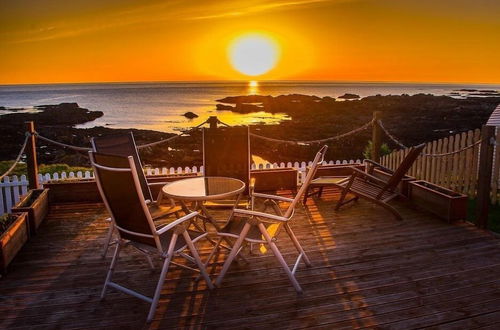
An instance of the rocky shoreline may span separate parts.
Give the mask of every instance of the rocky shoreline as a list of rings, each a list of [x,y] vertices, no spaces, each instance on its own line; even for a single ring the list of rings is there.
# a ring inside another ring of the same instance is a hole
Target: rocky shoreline
[[[314,140],[338,135],[356,128],[371,120],[373,111],[381,111],[385,126],[406,144],[411,145],[444,137],[448,135],[481,127],[494,109],[500,102],[500,96],[472,97],[461,99],[445,96],[435,96],[426,94],[391,96],[371,96],[359,99],[349,97],[342,101],[338,101],[331,97],[321,97],[306,95],[294,94],[273,97],[259,95],[233,96],[218,100],[217,109],[246,113],[261,111],[286,113],[292,118],[277,125],[251,125],[251,131],[260,135],[286,140]],[[89,146],[90,137],[112,134],[122,131],[133,131],[139,145],[167,138],[174,134],[148,130],[130,129],[114,129],[106,127],[97,127],[85,129],[74,128],[74,125],[91,121],[102,116],[102,112],[80,108],[76,103],[65,103],[57,105],[48,105],[36,107],[36,112],[9,113],[0,116],[0,137],[3,142],[0,146],[0,160],[14,159],[24,138],[25,122],[32,120],[36,122],[37,130],[41,135],[65,143],[80,146]],[[141,150],[141,156],[144,162],[152,166],[189,166],[202,164],[202,141],[201,132],[197,131],[189,136],[183,136],[169,143]],[[313,145],[283,144],[251,138],[252,153],[273,162],[310,160],[318,146]],[[371,129],[367,130],[329,144],[328,159],[351,159],[362,158],[362,152],[371,136]],[[40,163],[65,163],[71,165],[88,165],[88,158],[83,154],[38,141]],[[384,140],[392,149],[397,147],[384,136]]]

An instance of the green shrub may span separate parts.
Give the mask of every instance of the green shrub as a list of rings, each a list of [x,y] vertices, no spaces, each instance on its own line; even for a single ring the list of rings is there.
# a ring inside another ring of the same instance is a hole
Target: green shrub
[[[67,173],[80,171],[83,172],[92,170],[91,168],[75,166],[70,166],[67,164],[40,164],[39,167],[39,173],[44,174],[51,173],[49,174],[65,172]],[[27,167],[26,163],[19,163],[10,174],[11,176],[14,175],[20,176],[23,175],[27,175]],[[0,174],[5,173],[13,163],[13,161],[0,161]]]
[[[363,157],[366,159],[371,159],[372,147],[373,144],[371,140],[369,140],[363,152]],[[383,143],[381,146],[380,151],[380,155],[381,157],[385,155],[390,154],[392,151],[386,143]]]

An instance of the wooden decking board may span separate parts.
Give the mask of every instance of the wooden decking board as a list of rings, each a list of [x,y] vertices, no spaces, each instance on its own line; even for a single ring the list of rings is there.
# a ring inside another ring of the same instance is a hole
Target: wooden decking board
[[[458,327],[488,326],[500,321],[500,252],[500,241],[469,224],[463,223],[449,225],[428,214],[409,208],[404,204],[395,204],[406,221],[396,222],[386,210],[362,201],[345,207],[338,212],[333,212],[333,203],[339,197],[335,191],[328,191],[322,199],[309,199],[306,208],[299,208],[292,227],[313,262],[313,268],[300,267],[296,275],[305,292],[298,297],[273,255],[247,257],[251,264],[232,265],[220,289],[208,292],[203,281],[197,285],[192,282],[193,274],[183,270],[170,273],[163,289],[161,302],[153,323],[149,325],[144,324],[148,306],[139,300],[110,290],[104,303],[98,299],[111,253],[104,261],[99,256],[107,229],[106,213],[100,204],[70,204],[53,206],[38,235],[31,240],[14,262],[9,274],[0,281],[0,327],[15,328],[36,328],[59,327],[69,328],[116,327],[135,328],[200,327],[217,328],[254,325],[267,328],[304,327],[333,328],[371,326],[386,328],[412,328],[424,325]],[[116,275],[128,285],[148,294],[152,293],[158,272],[150,273],[145,258],[137,254],[124,253]],[[284,234],[278,244],[290,264],[297,253]],[[215,275],[220,271],[225,255],[210,269]],[[202,257],[208,255],[210,248],[205,244],[201,249]]]

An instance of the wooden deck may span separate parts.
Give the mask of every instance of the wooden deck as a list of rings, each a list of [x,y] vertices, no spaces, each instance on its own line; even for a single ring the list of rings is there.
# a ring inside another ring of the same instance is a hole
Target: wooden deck
[[[204,281],[194,282],[192,272],[175,268],[169,273],[155,319],[150,325],[144,324],[149,305],[138,299],[110,290],[105,301],[99,302],[99,295],[111,254],[104,260],[99,257],[107,226],[104,220],[106,213],[101,205],[91,204],[55,205],[37,236],[31,239],[11,266],[10,271],[0,282],[0,328],[7,328],[166,328],[173,327],[216,328],[296,328],[309,327],[331,329],[372,327],[398,329],[433,327],[448,329],[499,328],[500,319],[500,240],[465,223],[449,225],[429,215],[398,205],[405,221],[397,222],[383,209],[362,201],[349,206],[337,213],[333,212],[333,201],[339,197],[331,191],[320,200],[310,199],[306,208],[300,208],[292,226],[313,262],[313,268],[300,267],[296,274],[304,290],[304,295],[298,296],[272,255],[249,257],[250,264],[233,264],[220,289],[206,290]],[[126,250],[114,278],[149,295],[153,292],[158,272],[149,270],[146,260],[134,251]],[[296,254],[284,235],[279,245],[290,260]],[[224,258],[222,254],[210,271],[214,274],[218,273]],[[208,255],[208,248],[203,248],[202,257]]]

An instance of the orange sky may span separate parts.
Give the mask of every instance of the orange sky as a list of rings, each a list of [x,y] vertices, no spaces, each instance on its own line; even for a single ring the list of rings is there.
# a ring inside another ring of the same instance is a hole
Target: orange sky
[[[256,32],[267,35],[277,41],[281,50],[280,60],[274,69],[255,79],[264,80],[395,81],[500,83],[500,0],[284,0],[274,1],[252,0],[185,1],[133,0],[26,0],[2,1],[0,7],[0,84],[25,83],[126,81],[211,80],[250,80],[230,66],[227,56],[228,44],[241,34]]]

